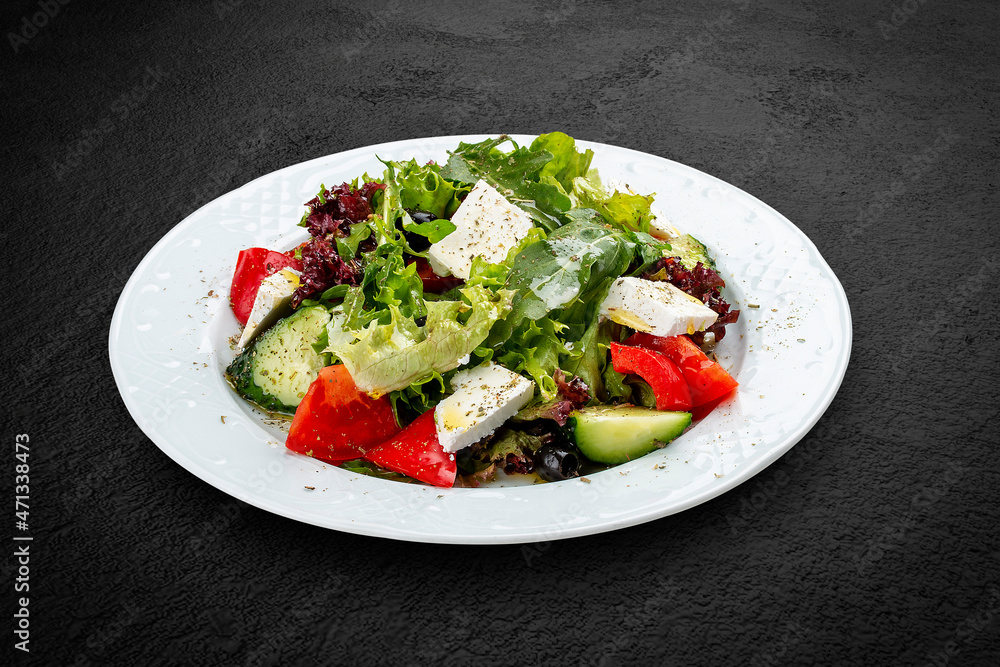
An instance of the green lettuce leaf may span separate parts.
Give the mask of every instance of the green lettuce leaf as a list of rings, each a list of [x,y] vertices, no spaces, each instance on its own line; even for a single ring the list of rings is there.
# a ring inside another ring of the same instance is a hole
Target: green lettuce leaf
[[[631,395],[622,398],[633,404],[649,408],[656,408],[656,399],[654,391],[651,386],[636,375],[629,375],[623,384],[631,391]]]
[[[633,392],[631,386],[625,382],[626,375],[616,372],[611,363],[607,363],[602,376],[606,394],[608,401],[634,402]]]
[[[403,208],[411,210],[418,210],[432,213],[439,218],[450,218],[461,203],[461,195],[470,192],[471,188],[442,178],[440,165],[432,164],[419,165],[414,158],[407,162],[391,162],[396,170],[396,181],[399,186],[400,197]]]
[[[574,139],[562,132],[553,132],[538,136],[531,144],[530,149],[536,151],[545,150],[552,154],[552,159],[542,167],[539,173],[539,180],[543,182],[557,182],[565,193],[569,193],[573,187],[573,180],[578,177],[586,177],[594,154],[589,148],[582,153],[577,150]]]
[[[369,237],[372,233],[372,229],[368,221],[364,221],[350,225],[350,233],[348,237],[344,238],[336,238],[336,245],[338,250],[338,254],[346,261],[350,261],[357,256],[360,243]]]
[[[383,243],[366,255],[365,271],[360,285],[349,287],[343,297],[344,325],[345,330],[359,332],[374,321],[387,325],[391,318],[390,307],[398,309],[403,317],[414,319],[427,315],[426,302],[423,297],[423,284],[413,263],[407,265],[404,257],[405,247],[401,236],[391,240],[383,239]]]
[[[608,193],[603,186],[597,170],[592,170],[586,175],[573,178],[573,185],[569,192],[573,207],[594,209],[608,222],[621,229],[650,233],[650,221],[655,217],[651,212],[650,207],[654,200],[654,195],[642,195],[618,192]]]
[[[531,376],[543,400],[551,400],[557,396],[557,389],[553,374],[559,367],[560,355],[568,353],[564,342],[559,335],[567,326],[546,317],[538,320],[526,319],[513,332],[496,357],[499,363],[510,370]]]
[[[401,426],[407,424],[424,412],[434,407],[450,393],[450,378],[455,372],[451,371],[444,374],[433,372],[426,378],[412,383],[404,388],[389,392],[389,396],[397,422]]]
[[[436,243],[456,229],[449,219],[461,204],[461,198],[471,190],[471,186],[445,179],[441,174],[441,166],[433,163],[420,166],[415,159],[407,162],[385,161],[386,171],[383,178],[387,183],[391,181],[393,186],[389,194],[395,209],[392,214],[395,219],[401,219],[405,231],[425,236],[430,243]],[[407,211],[418,211],[431,212],[439,219],[419,224],[414,222]]]
[[[458,367],[463,358],[470,355],[486,338],[493,324],[509,312],[513,293],[508,290],[490,291],[480,286],[468,286],[461,290],[463,301],[425,301],[426,323],[419,327],[412,317],[405,316],[397,306],[389,305],[384,309],[391,315],[387,324],[373,318],[367,327],[355,333],[353,342],[331,343],[328,351],[337,356],[347,368],[358,387],[374,397],[432,379],[434,373],[443,373]]]

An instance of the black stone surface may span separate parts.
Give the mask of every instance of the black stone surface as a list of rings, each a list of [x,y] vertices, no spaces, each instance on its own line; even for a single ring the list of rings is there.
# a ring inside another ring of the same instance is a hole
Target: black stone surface
[[[5,448],[4,649],[19,664],[586,664],[997,664],[1000,633],[998,370],[998,4],[989,0],[648,2],[422,3],[105,2],[42,0],[7,3],[3,12],[3,332],[7,373]],[[139,431],[118,396],[109,366],[106,337],[115,302],[130,273],[156,241],[189,213],[237,186],[283,166],[359,146],[432,135],[490,132],[536,133],[553,130],[671,158],[720,177],[773,205],[809,235],[842,280],[853,308],[854,349],[843,387],[824,418],[788,455],[748,483],[692,510],[626,530],[548,544],[484,548],[409,544],[324,530],[279,517],[235,501],[178,467]],[[14,438],[30,434],[30,656],[13,649],[19,563],[14,555]],[[206,547],[192,550],[192,537],[208,535]]]

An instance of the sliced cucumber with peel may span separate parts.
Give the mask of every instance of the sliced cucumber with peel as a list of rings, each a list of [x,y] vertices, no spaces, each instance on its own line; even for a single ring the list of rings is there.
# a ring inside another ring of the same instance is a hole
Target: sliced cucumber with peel
[[[584,408],[569,415],[567,426],[572,439],[583,454],[595,463],[618,464],[633,460],[661,447],[682,434],[693,418],[689,412],[661,411],[649,408],[627,405],[623,406],[600,406]]]
[[[315,352],[313,344],[325,329],[331,314],[321,305],[301,308],[279,322],[254,341],[252,345],[234,359],[225,373],[238,393],[269,411],[290,414],[294,414],[305,393],[322,368],[329,363],[329,354]]]

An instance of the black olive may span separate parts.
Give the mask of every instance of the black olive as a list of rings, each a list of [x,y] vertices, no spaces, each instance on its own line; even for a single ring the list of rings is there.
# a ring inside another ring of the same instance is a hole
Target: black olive
[[[535,470],[544,481],[559,481],[579,476],[580,464],[580,458],[574,448],[553,444],[546,444],[535,453],[533,461]]]
[[[431,245],[427,237],[413,232],[404,231],[404,236],[410,248],[416,252],[422,252],[427,250]],[[414,223],[421,224],[438,219],[433,213],[425,211],[411,211],[407,210]]]
[[[435,213],[423,211],[411,211],[410,214],[411,219],[417,224],[421,224],[438,219]]]
[[[404,236],[410,248],[415,252],[425,252],[431,245],[427,238],[418,234],[408,232],[404,232]]]

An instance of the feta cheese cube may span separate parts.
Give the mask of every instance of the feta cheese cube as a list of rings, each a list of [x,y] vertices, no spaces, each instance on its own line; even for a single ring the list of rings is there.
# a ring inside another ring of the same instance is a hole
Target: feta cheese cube
[[[456,452],[490,435],[500,426],[527,404],[533,396],[534,382],[493,363],[460,371],[453,376],[452,383],[453,393],[438,404],[434,415],[438,439],[445,452]]]
[[[428,252],[429,263],[437,275],[451,274],[462,279],[469,279],[473,258],[480,256],[491,264],[505,260],[508,252],[534,226],[528,214],[508,201],[493,187],[480,179],[450,219],[456,229],[442,240],[431,245]]]
[[[714,323],[718,315],[698,299],[687,294],[669,283],[662,281],[652,281],[634,277],[622,277],[615,281],[601,307],[600,316],[637,330],[664,337],[693,333],[705,329]]]
[[[264,279],[256,295],[252,309],[239,341],[236,347],[236,352],[242,351],[258,334],[263,332],[279,319],[286,308],[292,295],[298,287],[300,274],[294,269],[284,268]]]

